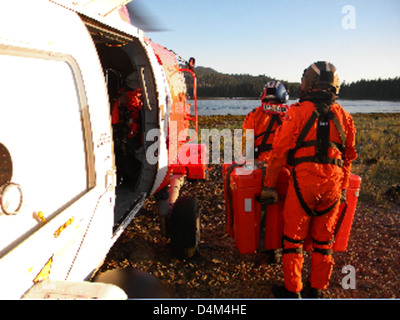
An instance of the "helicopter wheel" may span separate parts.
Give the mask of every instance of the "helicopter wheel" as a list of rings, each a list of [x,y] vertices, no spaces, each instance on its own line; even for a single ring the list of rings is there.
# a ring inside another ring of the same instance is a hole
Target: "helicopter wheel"
[[[172,251],[174,256],[181,259],[192,258],[197,252],[200,239],[200,218],[197,201],[195,198],[188,196],[185,196],[178,198],[174,205],[171,216],[171,239]]]

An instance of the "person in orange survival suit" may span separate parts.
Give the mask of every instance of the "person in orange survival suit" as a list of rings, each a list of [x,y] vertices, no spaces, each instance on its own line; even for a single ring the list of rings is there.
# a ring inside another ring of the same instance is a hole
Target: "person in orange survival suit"
[[[260,106],[252,110],[246,117],[243,123],[243,132],[245,135],[246,129],[254,129],[254,158],[263,161],[267,161],[269,153],[272,148],[272,144],[276,131],[282,123],[282,118],[286,113],[290,106],[284,104],[289,100],[289,95],[284,85],[279,81],[269,81],[266,85],[260,98],[262,102]]]
[[[126,78],[126,87],[122,87],[119,91],[118,95],[113,104],[111,114],[113,127],[118,131],[115,136],[119,137],[116,147],[117,159],[119,166],[122,166],[122,176],[126,178],[132,182],[136,182],[137,178],[137,168],[140,164],[140,158],[138,154],[142,145],[141,124],[141,110],[143,105],[142,98],[142,93],[140,88],[138,88],[139,84],[135,77],[137,76],[136,71]]]
[[[277,202],[276,186],[280,168],[289,162],[293,167],[284,208],[283,256],[282,261],[285,287],[274,287],[275,296],[286,297],[301,297],[303,256],[302,245],[309,231],[313,240],[313,251],[311,255],[311,273],[309,281],[309,297],[322,297],[323,291],[328,287],[334,263],[332,252],[334,228],[338,217],[340,199],[344,197],[349,182],[351,163],[357,156],[355,149],[355,127],[351,115],[335,102],[339,91],[339,82],[335,67],[330,62],[316,62],[304,71],[301,83],[300,102],[292,105],[283,121],[280,131],[274,141],[261,198]]]
[[[254,129],[254,159],[260,161],[255,165],[260,166],[265,166],[272,148],[272,143],[276,132],[282,124],[282,119],[290,107],[286,104],[289,98],[289,95],[283,83],[279,81],[269,81],[265,86],[261,98],[261,106],[254,109],[247,115],[243,123],[243,134],[245,135],[247,129]],[[275,250],[262,248],[262,252],[266,254],[270,263],[276,263],[280,261],[280,257]]]

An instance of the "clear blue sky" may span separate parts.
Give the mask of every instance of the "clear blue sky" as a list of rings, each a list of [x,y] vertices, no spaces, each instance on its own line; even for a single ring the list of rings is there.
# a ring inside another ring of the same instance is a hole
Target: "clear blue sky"
[[[328,60],[337,67],[341,81],[351,82],[363,79],[387,78],[400,76],[400,0],[220,0],[132,0],[138,4],[143,4],[149,15],[169,31],[147,33],[148,37],[174,51],[184,58],[195,57],[197,66],[210,67],[222,73],[246,73],[254,75],[263,74],[283,80],[299,82],[304,69],[314,62],[320,60]],[[341,13],[345,4],[354,7],[354,15],[348,11]],[[348,26],[356,28],[344,28],[343,24]]]

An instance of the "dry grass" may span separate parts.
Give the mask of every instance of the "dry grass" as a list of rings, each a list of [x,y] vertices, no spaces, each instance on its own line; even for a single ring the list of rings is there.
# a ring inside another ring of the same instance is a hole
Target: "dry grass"
[[[358,154],[358,158],[353,164],[353,172],[362,177],[362,187],[360,193],[360,201],[365,201],[388,205],[392,202],[398,203],[400,199],[400,113],[395,113],[391,114],[355,114],[353,117],[357,129],[356,140],[356,147]]]

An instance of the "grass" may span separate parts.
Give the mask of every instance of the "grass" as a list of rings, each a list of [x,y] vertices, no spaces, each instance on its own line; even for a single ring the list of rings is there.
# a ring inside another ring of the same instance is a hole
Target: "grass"
[[[391,113],[389,114],[355,114],[353,117],[357,131],[356,138],[356,149],[358,154],[358,158],[353,164],[353,173],[360,175],[362,179],[362,184],[360,192],[360,201],[371,201],[380,204],[385,204],[388,200],[391,202],[398,202],[400,198],[400,113]]]
[[[362,114],[353,114],[353,117],[357,131],[356,138],[356,149],[359,157],[353,163],[352,172],[362,177],[362,181],[359,201],[367,202],[385,206],[391,206],[392,204],[400,202],[400,113],[392,113]],[[199,128],[204,129],[210,129],[215,128],[221,130],[227,128],[232,130],[241,128],[245,116],[199,116]],[[223,150],[223,139],[221,139],[221,153]]]

